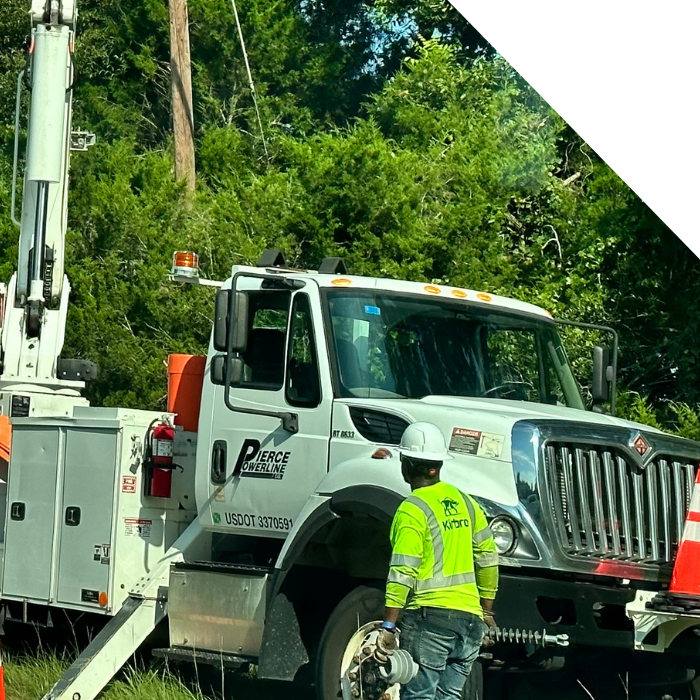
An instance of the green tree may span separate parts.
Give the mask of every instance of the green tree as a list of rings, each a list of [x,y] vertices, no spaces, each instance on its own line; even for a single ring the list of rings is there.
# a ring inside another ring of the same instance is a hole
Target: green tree
[[[264,151],[231,8],[226,0],[190,0],[199,175],[197,194],[190,207],[181,206],[181,186],[173,181],[170,137],[168,18],[166,0],[82,0],[76,58],[75,124],[98,132],[98,146],[72,159],[67,269],[73,287],[65,354],[97,360],[103,372],[88,392],[95,403],[148,407],[163,406],[166,353],[178,351],[204,352],[209,334],[212,299],[209,290],[171,287],[165,280],[174,249],[198,249],[204,275],[223,280],[233,263],[253,263],[265,247],[281,247],[298,266],[314,267],[325,255],[343,255],[357,273],[448,283],[512,296],[544,306],[555,315],[618,326],[622,337],[621,378],[623,388],[647,404],[621,400],[625,412],[695,435],[700,370],[693,342],[699,323],[690,301],[697,296],[698,261],[445,1],[383,0],[317,3],[306,0],[240,0],[239,9],[256,86],[267,145]],[[0,89],[0,199],[10,203],[16,74],[25,62],[28,0],[7,0],[0,23]],[[6,282],[15,266],[17,234],[5,207],[0,222],[0,277]],[[591,372],[583,333],[570,331],[575,367],[584,380]]]

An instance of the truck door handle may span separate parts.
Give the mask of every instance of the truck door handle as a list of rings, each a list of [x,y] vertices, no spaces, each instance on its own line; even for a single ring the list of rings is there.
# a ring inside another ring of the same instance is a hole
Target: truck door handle
[[[227,444],[225,440],[216,440],[213,444],[212,452],[211,471],[211,482],[215,484],[221,484],[225,483],[226,477],[227,449]]]
[[[11,506],[10,516],[12,520],[17,521],[21,521],[25,519],[26,507],[25,503],[19,502],[14,502]]]
[[[65,515],[65,524],[69,526],[79,526],[81,519],[81,509],[78,507],[67,507]]]

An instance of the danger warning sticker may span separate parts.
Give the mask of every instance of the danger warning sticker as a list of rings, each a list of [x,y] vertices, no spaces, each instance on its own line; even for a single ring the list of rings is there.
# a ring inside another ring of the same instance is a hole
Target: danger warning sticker
[[[456,453],[494,459],[499,459],[502,452],[505,439],[504,435],[457,427],[452,430],[452,435],[449,446],[449,450]]]
[[[125,518],[124,521],[125,529],[124,534],[127,536],[135,536],[145,538],[150,538],[152,527],[152,520],[133,518]]]
[[[479,443],[482,433],[478,431],[455,427],[452,432],[452,436],[448,450],[464,454],[476,455],[478,450]]]
[[[134,476],[122,476],[122,493],[136,493],[136,484],[137,478]]]

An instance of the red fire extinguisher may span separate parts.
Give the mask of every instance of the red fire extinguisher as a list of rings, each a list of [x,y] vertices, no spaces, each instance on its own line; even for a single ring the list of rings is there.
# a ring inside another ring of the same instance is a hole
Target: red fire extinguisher
[[[148,446],[146,458],[147,480],[147,496],[169,498],[171,494],[172,484],[172,473],[175,466],[173,459],[175,432],[174,426],[166,421],[161,421],[152,425],[149,431]]]

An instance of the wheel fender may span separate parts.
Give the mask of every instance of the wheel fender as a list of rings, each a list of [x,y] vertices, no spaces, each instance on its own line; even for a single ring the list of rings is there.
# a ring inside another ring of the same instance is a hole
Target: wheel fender
[[[351,486],[377,486],[395,492],[403,497],[410,495],[410,488],[403,478],[398,453],[392,452],[392,456],[384,459],[376,459],[369,457],[354,458],[335,464],[319,484],[316,490],[318,494],[330,495]]]
[[[334,520],[355,515],[368,516],[389,524],[404,496],[393,489],[375,485],[354,483],[330,494],[312,496],[304,507],[279,556],[268,602],[268,610],[262,642],[258,673],[260,678],[289,681],[294,680],[302,667],[309,663],[309,651],[302,637],[301,626],[292,601],[288,597],[284,588],[285,579],[304,549],[319,531]]]

